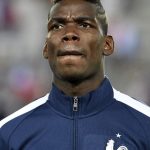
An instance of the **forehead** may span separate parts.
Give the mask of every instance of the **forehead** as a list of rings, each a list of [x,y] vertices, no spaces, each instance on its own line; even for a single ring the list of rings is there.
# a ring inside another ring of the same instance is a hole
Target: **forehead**
[[[50,18],[55,17],[61,17],[61,16],[63,17],[68,16],[72,17],[75,16],[73,17],[82,16],[89,16],[95,18],[96,16],[96,5],[93,4],[89,2],[82,0],[63,0],[59,2],[52,7],[50,11],[50,16],[49,16]]]

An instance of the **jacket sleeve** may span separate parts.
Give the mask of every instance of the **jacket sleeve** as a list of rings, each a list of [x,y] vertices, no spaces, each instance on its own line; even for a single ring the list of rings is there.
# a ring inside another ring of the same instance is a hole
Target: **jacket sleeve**
[[[1,134],[1,128],[0,131],[0,150],[9,150],[9,149],[3,138]]]
[[[148,123],[144,122],[146,124],[147,128],[146,127],[145,131],[147,135],[147,137],[148,143],[147,141],[148,145],[148,150],[150,150],[150,116],[149,119]]]

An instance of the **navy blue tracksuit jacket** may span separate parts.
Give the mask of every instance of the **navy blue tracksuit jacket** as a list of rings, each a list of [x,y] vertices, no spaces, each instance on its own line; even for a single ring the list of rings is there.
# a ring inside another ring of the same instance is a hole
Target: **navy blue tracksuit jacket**
[[[79,97],[71,97],[64,95],[54,84],[50,93],[44,97],[33,102],[20,110],[9,116],[0,122],[0,150],[150,150],[150,108],[147,106],[135,100],[130,97],[119,92],[112,88],[111,84],[107,78],[105,78],[101,85],[95,90],[83,96]]]

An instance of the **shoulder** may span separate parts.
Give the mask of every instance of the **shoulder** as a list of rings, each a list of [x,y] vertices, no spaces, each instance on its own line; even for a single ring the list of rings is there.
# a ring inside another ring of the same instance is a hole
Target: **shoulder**
[[[126,118],[128,119],[124,120],[128,122],[131,129],[137,129],[138,131],[139,132],[135,131],[138,133],[138,136],[143,135],[144,138],[149,148],[150,138],[150,107],[147,105],[129,96],[118,91],[114,89],[113,88],[114,98],[118,104],[119,102],[126,110]]]
[[[114,89],[113,88],[114,95],[114,99],[115,99],[117,103],[119,103],[125,108],[128,113],[126,113],[130,119],[128,121],[131,123],[136,120],[136,126],[139,125],[143,131],[143,133],[145,133],[148,137],[149,141],[150,139],[150,132],[146,132],[150,130],[150,107],[147,105],[129,96],[118,91]]]
[[[19,110],[5,118],[1,121],[0,122],[0,131],[1,135],[3,133],[10,135],[8,134],[12,134],[10,133],[13,132],[13,131],[22,121],[23,120],[29,115],[37,108],[45,103],[46,103],[46,102],[48,99],[48,94],[43,97],[32,102]]]
[[[120,92],[115,89],[113,89],[114,95],[114,99],[126,105],[129,109],[132,108],[130,109],[135,110],[135,112],[145,115],[149,120],[150,118],[150,107],[147,105],[143,103],[142,102],[135,99],[127,95]]]

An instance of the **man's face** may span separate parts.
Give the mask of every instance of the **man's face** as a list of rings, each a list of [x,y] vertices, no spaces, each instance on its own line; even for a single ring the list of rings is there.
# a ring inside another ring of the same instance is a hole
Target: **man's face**
[[[102,62],[104,43],[104,38],[102,35],[100,25],[97,19],[96,14],[96,9],[95,5],[85,1],[81,0],[63,0],[52,7],[50,14],[50,18],[48,24],[48,34],[46,44],[44,51],[44,55],[49,61],[50,66],[54,74],[54,79],[73,81],[78,81],[90,78],[100,74],[102,67]]]

